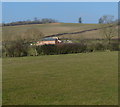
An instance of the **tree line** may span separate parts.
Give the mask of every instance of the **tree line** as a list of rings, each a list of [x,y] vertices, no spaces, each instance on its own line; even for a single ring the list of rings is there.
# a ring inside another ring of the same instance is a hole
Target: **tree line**
[[[39,18],[34,18],[34,20],[29,20],[23,21],[19,21],[8,23],[2,23],[2,26],[9,26],[22,25],[35,24],[40,24],[53,23],[57,23],[58,21],[54,19],[49,18],[37,19]]]
[[[21,25],[34,24],[40,24],[53,23],[57,23],[58,21],[54,19],[50,18],[46,18],[40,19],[36,17],[32,20],[19,21],[8,23],[2,23],[2,26],[10,26]],[[106,20],[107,22],[109,18],[109,23],[111,21],[113,23],[119,23],[120,25],[120,20],[118,20],[118,19],[113,21],[114,17],[115,16],[109,15],[105,15],[103,16],[98,19],[98,23],[101,24],[105,24],[106,22]],[[82,17],[79,17],[78,19],[78,23],[83,23]]]

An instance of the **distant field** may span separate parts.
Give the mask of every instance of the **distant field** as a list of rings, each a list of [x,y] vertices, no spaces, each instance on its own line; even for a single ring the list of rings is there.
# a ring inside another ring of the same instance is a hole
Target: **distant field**
[[[95,31],[91,31],[79,34],[74,34],[68,35],[70,34],[65,35],[61,35],[60,38],[66,38],[79,39],[103,39],[103,37],[101,33],[100,35],[100,30],[93,30]]]
[[[62,33],[74,32],[81,31],[85,30],[92,29],[100,27],[100,25],[98,24],[87,24],[71,23],[53,23],[51,24],[37,24],[27,25],[11,26],[7,26],[3,27],[3,40],[10,40],[12,38],[16,39],[18,35],[19,33],[19,35],[23,33],[28,29],[32,28],[36,28],[40,30],[40,31],[44,33],[45,37],[46,36],[53,34]],[[91,37],[96,35],[95,33],[94,35],[90,35]]]
[[[113,105],[117,105],[118,103],[118,68],[118,53],[116,52],[96,52],[92,53],[82,53],[78,54],[60,55],[53,55],[33,57],[29,57],[9,58],[3,58],[3,104],[6,105],[61,105]]]

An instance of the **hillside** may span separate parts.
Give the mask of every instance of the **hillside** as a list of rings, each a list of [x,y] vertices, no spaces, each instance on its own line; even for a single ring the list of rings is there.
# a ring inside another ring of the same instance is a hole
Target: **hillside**
[[[50,23],[52,24],[48,23],[50,24],[35,24],[27,25],[11,26],[7,26],[3,27],[3,37],[2,35],[4,41],[5,40],[11,40],[19,38],[17,37],[21,35],[22,35],[29,29],[36,29],[44,34],[44,36],[50,36],[54,35],[54,36],[58,35],[60,39],[61,38],[65,38],[80,39],[98,39],[103,38],[102,34],[100,33],[100,29],[98,29],[102,26],[99,24],[88,24],[72,23]]]
[[[37,24],[27,25],[11,26],[7,26],[3,27],[3,40],[7,40],[8,38],[10,41],[10,38],[16,38],[18,34],[19,34],[19,35],[23,33],[28,29],[35,28],[35,29],[39,29],[39,31],[40,31],[45,35],[43,36],[47,36],[59,33],[65,33],[76,32],[86,30],[92,29],[99,28],[99,24],[87,24],[71,23],[54,23],[50,24]]]

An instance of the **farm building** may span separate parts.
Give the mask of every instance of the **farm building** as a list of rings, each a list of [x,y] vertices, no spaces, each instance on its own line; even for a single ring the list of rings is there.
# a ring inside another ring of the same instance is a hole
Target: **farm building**
[[[39,41],[37,41],[36,45],[39,46],[39,45],[43,45],[48,44],[46,45],[51,44],[58,44],[62,42],[56,37],[46,37],[48,38],[44,38]]]

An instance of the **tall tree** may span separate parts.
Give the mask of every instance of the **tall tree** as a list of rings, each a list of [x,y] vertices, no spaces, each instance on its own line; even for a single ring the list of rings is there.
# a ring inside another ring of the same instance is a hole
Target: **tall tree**
[[[82,18],[80,16],[79,21],[79,23],[82,23]]]

